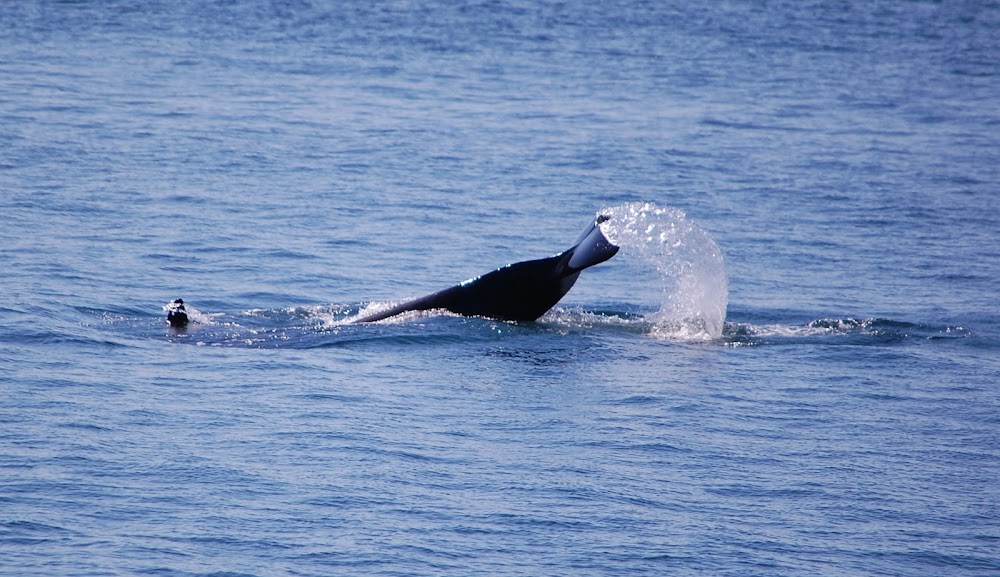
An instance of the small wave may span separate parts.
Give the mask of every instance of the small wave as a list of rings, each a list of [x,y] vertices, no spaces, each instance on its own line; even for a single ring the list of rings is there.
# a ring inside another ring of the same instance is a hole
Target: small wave
[[[357,307],[340,304],[283,307],[279,309],[250,309],[240,314],[243,319],[258,323],[283,323],[287,324],[298,323],[328,327],[339,326],[358,314]]]
[[[645,317],[639,314],[611,310],[595,311],[589,311],[582,308],[571,307],[567,308],[557,306],[552,309],[541,318],[538,322],[569,328],[596,328],[605,327],[625,329],[629,332],[639,332],[644,333],[649,331],[651,324]]]
[[[757,325],[746,323],[726,323],[723,338],[724,342],[731,346],[751,346],[765,344],[794,343],[806,339],[813,339],[825,337],[857,337],[843,342],[851,344],[860,343],[866,344],[908,340],[932,340],[966,338],[971,336],[971,331],[961,326],[937,326],[900,321],[887,318],[872,318],[862,319],[851,317],[843,318],[821,318],[802,325],[783,325],[779,324]]]

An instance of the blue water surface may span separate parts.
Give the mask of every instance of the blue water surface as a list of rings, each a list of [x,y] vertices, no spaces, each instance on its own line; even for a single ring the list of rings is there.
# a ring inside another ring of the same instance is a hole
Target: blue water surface
[[[1000,4],[996,2],[436,2],[105,2],[0,2],[0,574],[13,575],[901,575],[1000,575]],[[657,313],[674,298],[655,269],[624,254],[585,272],[561,304],[535,324],[428,314],[364,326],[343,322],[369,306],[432,292],[512,261],[549,256],[568,247],[599,210],[638,202],[681,210],[721,247],[728,276],[728,311],[722,337],[691,340],[660,329]],[[199,313],[188,331],[168,330],[161,306],[181,296]]]

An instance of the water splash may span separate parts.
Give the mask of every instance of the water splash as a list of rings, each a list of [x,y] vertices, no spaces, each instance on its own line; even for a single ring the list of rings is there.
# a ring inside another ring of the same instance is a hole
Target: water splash
[[[652,323],[651,332],[655,337],[688,340],[710,340],[722,337],[728,301],[728,283],[722,251],[708,233],[687,219],[681,210],[658,206],[652,203],[630,203],[601,210],[601,214],[611,217],[600,226],[608,239],[621,247],[622,254],[638,259],[641,265],[650,267],[655,270],[662,285],[662,296],[659,310],[648,318]]]

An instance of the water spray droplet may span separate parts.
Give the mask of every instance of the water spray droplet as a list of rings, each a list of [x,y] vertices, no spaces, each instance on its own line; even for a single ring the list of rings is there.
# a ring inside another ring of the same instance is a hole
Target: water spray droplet
[[[708,233],[687,219],[683,211],[648,203],[630,203],[600,210],[610,219],[599,225],[609,240],[620,247],[623,255],[634,258],[657,271],[662,286],[662,299],[659,310],[648,318],[652,323],[651,333],[656,337],[690,340],[705,340],[721,338],[728,301],[728,283],[722,251]]]

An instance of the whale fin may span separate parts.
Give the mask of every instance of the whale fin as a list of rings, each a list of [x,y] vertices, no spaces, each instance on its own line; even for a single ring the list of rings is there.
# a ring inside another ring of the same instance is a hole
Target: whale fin
[[[570,249],[548,258],[513,263],[438,292],[406,302],[388,309],[359,319],[354,322],[372,322],[382,320],[404,312],[443,309],[465,316],[478,316],[510,321],[533,321],[538,319],[561,299],[571,288],[582,270],[610,259],[618,252],[619,248],[606,239],[598,225],[607,220],[606,216],[600,215],[585,230]]]

